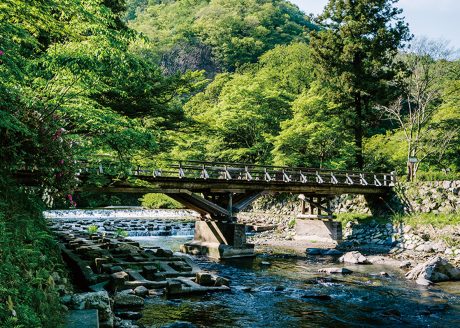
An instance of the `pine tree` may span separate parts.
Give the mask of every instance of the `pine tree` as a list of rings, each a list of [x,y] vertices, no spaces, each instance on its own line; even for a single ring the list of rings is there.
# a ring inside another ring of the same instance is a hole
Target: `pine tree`
[[[396,55],[405,42],[411,39],[408,26],[401,15],[402,10],[393,6],[399,0],[330,0],[322,14],[317,18],[317,22],[324,28],[319,31],[312,32],[311,39],[312,52],[316,65],[316,74],[323,83],[334,90],[338,101],[351,111],[345,112],[343,117],[347,119],[349,127],[353,129],[355,142],[355,160],[357,168],[362,169],[364,164],[362,151],[365,132],[365,124],[374,103],[381,101],[388,95],[388,82],[393,80],[398,69],[398,65],[395,60]]]

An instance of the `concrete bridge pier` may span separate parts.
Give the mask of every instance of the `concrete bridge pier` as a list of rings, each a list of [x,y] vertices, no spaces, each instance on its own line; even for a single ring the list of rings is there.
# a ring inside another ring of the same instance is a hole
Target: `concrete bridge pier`
[[[202,255],[217,259],[244,257],[249,257],[254,256],[254,245],[246,243],[245,226],[244,224],[238,224],[231,222],[207,221],[201,220],[196,222],[194,239],[192,241],[181,246],[181,251],[188,254],[197,255]]]
[[[201,195],[182,190],[180,192],[168,193],[167,195],[173,198],[189,208],[194,210],[201,214],[201,220],[196,221],[194,238],[192,241],[181,246],[181,251],[188,254],[207,256],[211,258],[219,259],[254,256],[254,245],[246,243],[245,224],[237,224],[235,214],[245,208],[262,194],[261,192],[253,192],[220,190],[211,192],[210,191],[202,192]]]
[[[298,198],[301,200],[300,213],[297,217],[295,227],[296,234],[294,238],[296,240],[314,241],[333,242],[340,242],[342,239],[342,226],[341,222],[334,221],[333,213],[330,204],[333,198],[332,196],[324,195],[307,196],[301,193]]]

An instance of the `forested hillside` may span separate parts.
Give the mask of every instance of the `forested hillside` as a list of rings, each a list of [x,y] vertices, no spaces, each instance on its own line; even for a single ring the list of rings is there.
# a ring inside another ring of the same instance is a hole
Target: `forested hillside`
[[[459,61],[446,42],[419,37],[413,38],[396,1],[359,1],[354,6],[345,1],[331,1],[322,15],[312,20],[287,1],[218,1],[151,1],[133,0],[128,3],[127,24],[149,38],[153,44],[152,54],[166,75],[203,69],[208,81],[200,91],[181,98],[180,105],[184,117],[177,129],[164,131],[161,157],[234,161],[337,168],[363,168],[369,170],[393,170],[405,175],[408,158],[417,158],[414,171],[429,172],[433,176],[440,172],[457,172],[459,165],[459,118],[458,95]]]
[[[122,168],[135,164],[154,163],[166,158],[232,161],[283,165],[394,171],[404,176],[409,158],[416,159],[411,178],[440,178],[457,175],[460,169],[460,61],[445,42],[412,37],[395,0],[331,0],[320,17],[308,17],[287,0],[44,0],[36,1],[4,0],[0,4],[0,214],[0,321],[8,327],[55,327],[60,313],[57,290],[49,278],[52,271],[61,270],[57,249],[46,228],[41,213],[44,206],[71,207],[76,205],[72,195],[75,182],[76,161],[115,162]],[[25,167],[42,173],[40,187],[25,189],[14,182],[14,172]]]

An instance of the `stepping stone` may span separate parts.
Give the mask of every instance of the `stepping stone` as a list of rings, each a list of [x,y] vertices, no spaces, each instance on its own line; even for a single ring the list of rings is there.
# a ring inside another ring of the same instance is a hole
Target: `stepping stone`
[[[72,310],[68,311],[65,327],[68,328],[99,328],[98,310],[92,309],[87,310]]]

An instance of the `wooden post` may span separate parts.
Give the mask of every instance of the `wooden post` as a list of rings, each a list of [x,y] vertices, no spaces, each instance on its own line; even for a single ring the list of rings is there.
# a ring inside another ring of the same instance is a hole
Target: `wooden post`
[[[230,218],[234,217],[233,216],[233,193],[229,192],[231,193],[228,193],[228,210]]]

